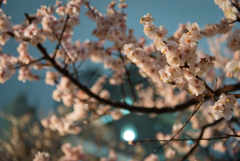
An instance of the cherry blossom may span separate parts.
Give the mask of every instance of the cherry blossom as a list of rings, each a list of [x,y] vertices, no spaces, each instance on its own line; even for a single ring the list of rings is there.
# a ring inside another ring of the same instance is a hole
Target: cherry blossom
[[[49,153],[43,152],[38,152],[38,154],[36,154],[34,159],[32,160],[35,161],[50,161],[50,157]]]
[[[223,117],[228,120],[230,120],[232,117],[231,112],[232,114],[232,110],[234,107],[235,102],[236,104],[236,98],[234,96],[230,95],[226,95],[223,93],[222,93],[219,100],[216,102],[214,106],[209,106],[209,111],[214,118],[216,120],[221,119],[219,118]]]

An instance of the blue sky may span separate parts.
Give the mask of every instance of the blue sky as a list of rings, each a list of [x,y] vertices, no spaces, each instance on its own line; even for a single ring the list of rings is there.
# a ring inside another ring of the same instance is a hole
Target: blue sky
[[[192,23],[197,22],[201,28],[205,26],[206,23],[218,23],[224,16],[222,10],[220,10],[218,6],[214,4],[214,0],[138,0],[126,0],[129,6],[125,11],[128,14],[127,23],[128,28],[134,29],[135,36],[138,38],[141,36],[145,36],[143,32],[143,26],[139,23],[140,17],[150,12],[155,19],[154,25],[158,26],[163,25],[168,29],[168,36],[172,35],[178,27],[179,23],[191,22]],[[52,97],[52,91],[56,88],[53,86],[46,85],[43,80],[36,82],[31,82],[27,81],[26,84],[17,80],[18,70],[16,74],[8,81],[4,84],[0,84],[0,108],[4,106],[8,102],[14,98],[20,93],[26,93],[31,104],[38,104],[38,106],[50,109],[54,104]],[[25,18],[23,13],[31,14],[36,12],[37,8],[40,8],[40,5],[46,5],[48,6],[56,2],[53,0],[9,0],[7,5],[2,5],[3,10],[7,15],[11,15],[13,23],[17,24],[23,21]],[[92,36],[92,32],[96,27],[95,23],[90,21],[84,14],[87,8],[82,7],[80,18],[81,25],[75,28],[74,33],[73,40],[79,40],[83,41],[87,39],[96,40],[96,38]],[[18,43],[11,39],[3,48],[3,53],[5,53],[17,56],[18,54],[16,50]],[[90,0],[90,5],[94,6],[104,14],[106,13],[106,7],[110,0]],[[56,43],[45,43],[44,45],[50,53],[54,50]],[[200,41],[199,46],[207,52],[209,51],[205,39]],[[35,57],[39,57],[40,53],[35,48],[31,47],[29,51]],[[86,63],[85,68],[90,67]],[[39,73],[43,76],[43,72]]]

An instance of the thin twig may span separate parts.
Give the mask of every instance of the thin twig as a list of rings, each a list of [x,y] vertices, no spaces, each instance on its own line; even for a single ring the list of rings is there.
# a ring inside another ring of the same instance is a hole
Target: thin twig
[[[234,148],[233,150],[236,154],[236,149],[240,143],[240,141],[238,141],[238,142]]]
[[[77,80],[79,81],[78,73],[76,67],[75,68],[75,63],[73,63],[73,67],[75,74]]]
[[[21,64],[18,66],[14,67],[14,71],[16,69],[18,69],[22,67],[29,66],[30,65],[38,62],[45,59],[45,57],[42,57],[36,60],[34,60],[27,64]]]
[[[89,83],[92,77],[92,75],[93,77],[96,72],[97,72],[98,68],[96,68],[89,76],[87,80],[85,85],[87,86]]]
[[[215,86],[214,91],[218,90],[217,89],[217,87],[218,79],[216,78]]]
[[[85,119],[82,121],[75,124],[75,126],[80,126],[80,127],[84,125],[87,125],[92,122],[95,121],[99,120],[99,118],[108,114],[109,114],[108,108],[107,110],[102,113],[101,115],[96,113],[94,110],[90,110],[93,114],[94,112],[95,118],[92,114],[92,117],[90,118]]]
[[[226,25],[229,25],[234,23],[239,21],[237,20],[235,20],[230,22]]]
[[[198,146],[200,142],[200,141],[202,138],[204,132],[207,127],[210,127],[215,125],[220,122],[224,120],[223,118],[220,119],[210,124],[203,126],[200,134],[197,141],[193,147],[192,147],[190,151],[183,156],[184,157],[179,160],[181,161],[185,161],[194,151]]]
[[[211,94],[214,95],[216,94],[215,91],[210,88],[204,80],[204,84],[206,88],[207,89],[208,89]],[[200,77],[196,76],[196,78],[197,78],[202,81],[203,81]]]
[[[215,160],[214,159],[213,154],[214,156],[214,145],[213,143],[212,150],[211,161]]]
[[[125,102],[125,96],[124,85],[122,83],[120,86],[123,102],[124,104]]]
[[[138,84],[148,82],[148,81],[147,77],[146,79],[136,82],[132,82],[132,84]]]
[[[77,70],[84,64],[85,60],[82,60],[80,64],[76,67]]]
[[[126,66],[125,63],[124,57],[123,57],[120,48],[119,50],[119,55],[121,59],[124,66],[127,78],[128,81],[127,81],[130,87],[131,92],[133,97],[133,99],[135,102],[137,98],[135,94],[133,84],[132,84],[130,75],[129,71],[128,71]]]
[[[230,122],[227,120],[226,120],[228,124],[229,127],[236,136],[237,134],[234,128],[232,128]]]
[[[61,44],[61,42],[64,32],[66,28],[68,19],[70,18],[69,15],[67,15],[63,29],[59,38],[58,39],[58,43],[56,47],[53,55],[53,60],[55,58],[57,51],[59,48]]]
[[[237,118],[232,118],[231,121],[232,121],[239,125],[240,127],[240,123]]]
[[[25,15],[28,25],[30,25],[34,19],[35,21],[36,19],[35,15],[34,17],[30,16],[26,13],[23,14]]]
[[[176,137],[175,136],[179,134],[191,119],[196,113],[199,109],[204,101],[204,98],[203,98],[200,103],[196,106],[196,110],[193,112],[191,116],[185,123],[178,132],[174,135],[172,137],[170,140],[166,141],[166,143],[165,143],[155,150],[156,151],[157,151],[167,144],[172,140]]]
[[[208,138],[196,138],[182,139],[173,139],[169,141],[193,141],[208,140],[213,140],[228,139],[230,137],[240,137],[240,135],[227,135],[225,136],[220,137]],[[143,140],[141,141],[134,141],[134,142],[138,143],[142,143],[157,142],[165,142],[170,140]]]
[[[77,74],[85,72],[83,71],[77,71]],[[74,72],[70,74],[72,76],[76,73]]]

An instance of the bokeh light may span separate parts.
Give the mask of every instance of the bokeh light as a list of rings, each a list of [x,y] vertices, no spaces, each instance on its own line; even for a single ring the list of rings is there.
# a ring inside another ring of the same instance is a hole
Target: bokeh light
[[[124,136],[123,136],[126,141],[129,141],[134,139],[135,137],[135,133],[133,131],[129,130],[128,130],[124,132]]]

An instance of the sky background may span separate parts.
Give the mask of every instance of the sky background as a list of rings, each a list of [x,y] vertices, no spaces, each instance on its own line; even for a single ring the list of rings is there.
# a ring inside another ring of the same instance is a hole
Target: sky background
[[[134,33],[138,40],[140,36],[146,37],[143,32],[143,25],[139,23],[140,17],[150,12],[155,19],[154,24],[157,26],[164,25],[168,32],[168,36],[172,35],[177,29],[179,24],[188,22],[192,23],[197,22],[202,29],[207,23],[219,23],[224,16],[223,12],[218,6],[214,4],[214,0],[147,0],[125,0],[129,7],[124,11],[128,14],[127,23],[128,28],[134,29]],[[43,78],[37,82],[31,82],[27,81],[26,84],[17,80],[18,72],[18,71],[4,84],[0,84],[0,109],[4,106],[22,92],[28,96],[30,104],[35,104],[44,109],[51,109],[56,102],[52,98],[52,91],[57,87],[46,85]],[[55,0],[9,0],[7,5],[2,5],[2,8],[6,14],[11,16],[13,24],[18,24],[25,20],[24,13],[32,14],[36,13],[37,8],[43,5],[49,6],[55,4]],[[96,23],[89,20],[84,14],[87,10],[83,5],[81,9],[80,19],[81,25],[75,28],[74,32],[73,41],[78,40],[82,42],[87,39],[94,40],[98,40],[92,35],[92,31],[96,28]],[[17,47],[19,43],[11,39],[3,48],[3,53],[10,54],[18,57]],[[106,14],[106,7],[111,0],[89,0],[91,5],[97,8],[101,13]],[[206,53],[210,53],[205,39],[202,39],[199,43],[199,47],[203,49]],[[49,53],[53,53],[56,43],[51,43],[47,42],[43,44],[47,49]],[[40,52],[33,47],[30,47],[29,51],[32,56],[36,58],[40,57]],[[88,63],[84,65],[83,69],[91,68]],[[40,76],[44,76],[45,72],[41,72],[40,71]],[[32,73],[39,73],[34,71]],[[101,64],[97,65],[101,67]]]

